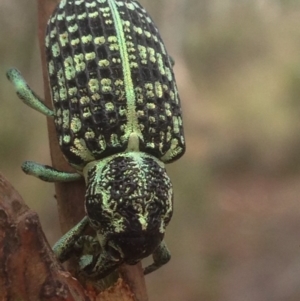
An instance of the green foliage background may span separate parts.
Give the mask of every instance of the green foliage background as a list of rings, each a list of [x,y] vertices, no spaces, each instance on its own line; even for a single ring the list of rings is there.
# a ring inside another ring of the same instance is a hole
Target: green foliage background
[[[294,0],[147,0],[143,4],[155,19],[170,53],[176,61],[175,70],[183,107],[187,147],[186,155],[182,159],[168,167],[175,188],[175,212],[166,237],[173,258],[167,266],[147,277],[150,300],[195,301],[204,300],[221,301],[300,300],[300,121],[300,0]],[[53,186],[24,175],[19,168],[22,162],[27,159],[50,164],[45,118],[24,105],[18,100],[5,76],[5,71],[13,65],[20,69],[30,85],[39,95],[43,95],[40,60],[37,38],[36,0],[0,0],[0,170],[15,186],[30,207],[37,211],[50,242],[54,243],[60,235]]]

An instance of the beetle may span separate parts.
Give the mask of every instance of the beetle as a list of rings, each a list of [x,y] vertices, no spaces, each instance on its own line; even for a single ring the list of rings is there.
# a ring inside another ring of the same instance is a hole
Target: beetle
[[[135,264],[152,253],[153,263],[143,270],[146,275],[169,261],[170,253],[163,239],[166,227],[171,220],[173,209],[173,190],[170,178],[166,173],[165,164],[177,160],[184,154],[185,146],[180,100],[173,71],[173,62],[153,21],[144,8],[136,0],[61,0],[47,23],[45,43],[48,72],[52,98],[53,109],[48,108],[44,103],[30,88],[18,70],[12,69],[8,71],[7,76],[14,86],[18,96],[29,106],[47,116],[53,117],[61,150],[64,156],[71,166],[75,168],[76,173],[70,173],[57,170],[52,167],[29,161],[23,163],[22,168],[24,172],[49,182],[62,181],[72,181],[84,177],[86,183],[85,206],[86,216],[60,239],[52,248],[61,262],[67,260],[75,249],[82,248],[92,240],[98,244],[97,250],[88,255],[82,255],[80,259],[81,270],[89,278],[103,278],[123,263]],[[82,235],[89,224],[97,232],[94,238]]]

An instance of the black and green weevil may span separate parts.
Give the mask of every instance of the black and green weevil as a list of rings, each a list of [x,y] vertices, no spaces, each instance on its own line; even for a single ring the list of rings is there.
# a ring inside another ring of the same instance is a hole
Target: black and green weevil
[[[29,161],[23,162],[22,169],[28,174],[33,175],[45,181],[73,181],[83,176],[86,184],[85,206],[86,216],[57,242],[53,249],[61,263],[68,259],[80,241],[83,246],[86,237],[83,233],[88,224],[96,231],[94,240],[99,244],[99,251],[86,257],[82,256],[81,268],[87,277],[104,277],[123,263],[134,264],[152,254],[154,262],[143,270],[145,274],[152,272],[170,260],[170,254],[163,239],[166,227],[171,220],[173,209],[173,191],[171,182],[166,172],[164,164],[175,161],[184,154],[185,146],[180,101],[172,68],[173,61],[167,52],[158,30],[144,8],[136,0],[61,0],[48,22],[45,41],[48,72],[53,104],[53,109],[48,108],[38,96],[33,92],[16,69],[8,70],[7,77],[13,84],[19,97],[29,106],[47,116],[53,117],[61,150],[69,164],[75,168],[78,173],[67,173],[48,166]]]

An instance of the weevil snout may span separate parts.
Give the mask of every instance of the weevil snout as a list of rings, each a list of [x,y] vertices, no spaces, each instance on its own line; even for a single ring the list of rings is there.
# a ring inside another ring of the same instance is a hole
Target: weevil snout
[[[135,264],[142,259],[151,255],[162,241],[164,235],[158,232],[154,233],[150,233],[147,231],[140,231],[142,232],[130,233],[122,233],[110,235],[107,242],[107,252],[113,257],[121,256],[124,261],[128,264]]]

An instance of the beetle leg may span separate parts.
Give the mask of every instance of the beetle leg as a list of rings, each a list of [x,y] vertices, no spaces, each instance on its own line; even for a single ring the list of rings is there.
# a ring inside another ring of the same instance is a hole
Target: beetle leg
[[[41,113],[47,116],[53,117],[55,114],[52,110],[47,107],[44,103],[32,90],[28,85],[18,70],[14,68],[8,70],[6,75],[7,75],[8,80],[13,84],[17,94],[20,99],[27,105]]]
[[[80,264],[81,272],[85,277],[93,279],[98,278],[98,279],[102,278],[106,276],[116,269],[116,268],[122,264],[122,260],[117,260],[113,258],[106,252],[102,250],[98,256],[92,255],[85,255],[80,258]]]
[[[67,239],[61,238],[60,241],[55,245],[54,249],[57,250],[56,245],[59,244],[61,245],[60,249],[65,252],[67,256],[61,256],[64,260],[68,259],[72,255],[76,255],[79,259],[79,272],[83,277],[91,279],[100,279],[106,276],[115,270],[119,266],[123,263],[122,259],[112,257],[110,254],[101,248],[101,244],[99,240],[99,236],[94,237],[89,235],[81,235],[78,239],[77,229],[74,230],[76,236],[74,244],[69,238],[68,232],[65,236],[68,235]],[[67,249],[64,245],[68,245]],[[60,254],[63,252],[57,252]],[[74,236],[73,232],[71,235]],[[65,243],[66,239],[68,242]],[[72,243],[67,243],[70,241]]]
[[[90,235],[83,235],[79,237],[74,246],[74,248],[80,252],[80,255],[91,254],[93,255],[99,253],[101,249],[99,242],[96,238]]]
[[[156,270],[169,261],[171,257],[171,255],[164,241],[162,241],[158,247],[154,252],[152,256],[154,263],[148,266],[144,269],[144,273],[145,275],[150,273]]]
[[[94,256],[100,253],[101,249],[99,242],[96,238],[89,235],[82,235],[76,242],[74,246],[74,248],[79,255],[79,266],[80,270],[83,270],[84,268],[92,263],[94,259]]]
[[[74,250],[74,247],[76,243],[82,235],[89,223],[87,217],[84,217],[81,221],[66,233],[57,241],[53,247],[53,250],[59,261],[62,262],[66,261],[72,254],[76,248]]]
[[[69,182],[78,180],[82,178],[82,175],[81,175],[77,173],[66,172],[60,171],[52,167],[47,165],[43,165],[35,162],[30,161],[26,161],[22,164],[21,168],[26,174],[34,176],[44,181],[49,182]]]

